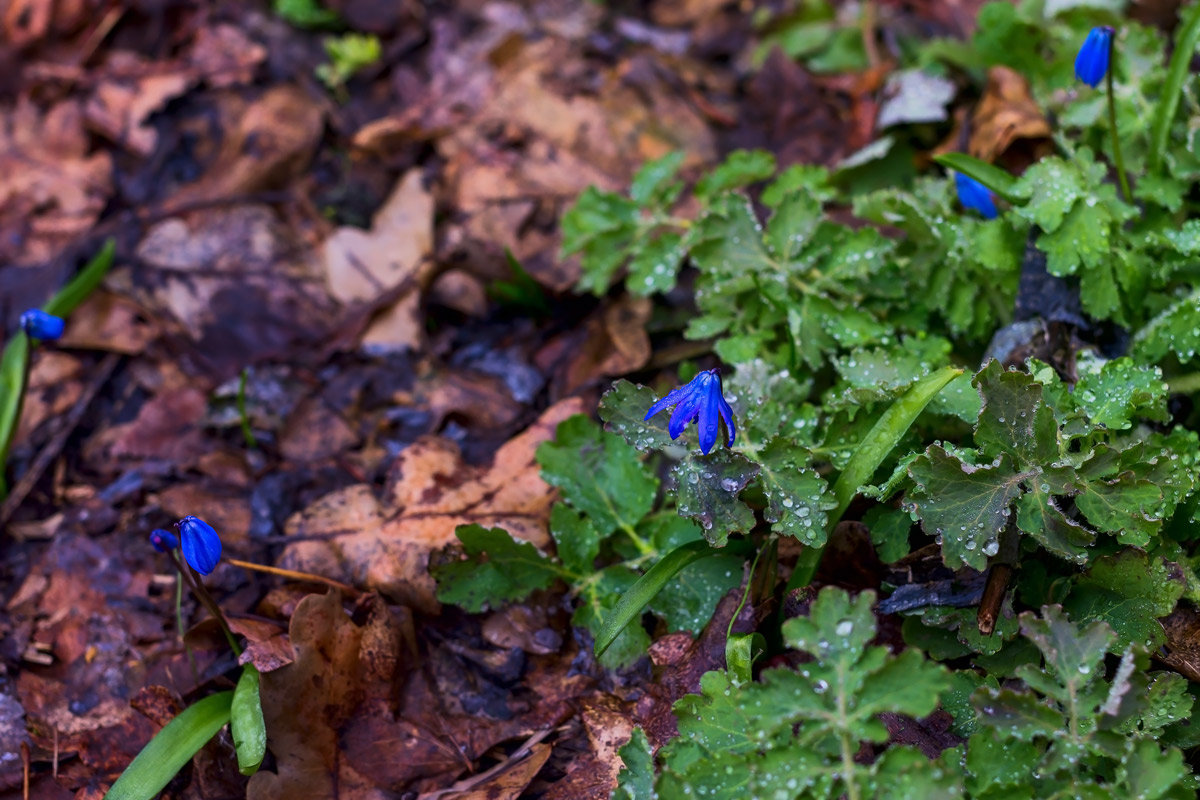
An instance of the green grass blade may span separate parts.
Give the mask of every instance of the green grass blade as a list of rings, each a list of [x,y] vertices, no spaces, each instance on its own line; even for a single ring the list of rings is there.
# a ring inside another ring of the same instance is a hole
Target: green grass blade
[[[838,506],[827,516],[830,533],[839,521],[861,486],[869,480],[915,420],[928,404],[949,382],[962,373],[960,368],[944,367],[915,383],[887,409],[857,448],[832,489]],[[802,554],[788,583],[789,590],[807,585],[815,573],[824,548],[807,548]]]
[[[251,775],[257,771],[263,760],[266,750],[266,731],[260,696],[260,673],[253,664],[246,664],[234,692],[231,707],[231,731],[240,771],[243,775]]]
[[[24,331],[18,331],[7,344],[0,359],[0,500],[7,496],[7,486],[4,476],[4,470],[10,445],[19,421],[22,406],[30,352],[30,339]]]
[[[962,153],[953,152],[934,156],[934,161],[947,168],[966,175],[978,181],[1010,203],[1018,203],[1022,200],[1014,192],[1016,178],[1001,168]]]
[[[721,549],[710,547],[705,540],[697,540],[682,545],[666,555],[643,574],[621,598],[605,620],[594,646],[595,656],[603,654],[627,625],[640,615],[645,607],[678,572],[700,559],[716,555],[732,553],[744,553],[748,547],[748,542],[733,542]]]
[[[115,241],[109,238],[101,249],[81,271],[48,302],[42,307],[45,312],[59,317],[65,317],[78,307],[99,284],[112,266],[115,252]]]
[[[1193,56],[1200,41],[1200,4],[1193,4],[1181,12],[1181,22],[1175,48],[1170,61],[1162,95],[1156,107],[1152,124],[1151,146],[1149,156],[1149,165],[1151,172],[1160,170],[1164,156],[1171,125],[1175,117]]]
[[[229,720],[233,691],[225,691],[205,698],[190,706],[169,722],[139,753],[105,795],[103,800],[151,800]]]

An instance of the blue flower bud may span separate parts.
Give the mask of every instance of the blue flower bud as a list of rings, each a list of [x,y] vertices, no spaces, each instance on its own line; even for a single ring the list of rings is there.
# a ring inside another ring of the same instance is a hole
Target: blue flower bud
[[[214,570],[221,555],[222,547],[219,537],[211,526],[199,518],[189,515],[180,520],[178,526],[184,558],[195,570],[203,575],[208,575]]]
[[[955,181],[958,198],[964,208],[977,211],[986,219],[994,219],[999,215],[991,190],[980,182],[962,173],[955,173]]]
[[[696,421],[699,433],[699,442],[703,453],[708,454],[717,441],[720,421],[724,421],[727,432],[727,446],[733,446],[736,434],[732,410],[723,396],[718,370],[712,369],[701,372],[687,384],[672,391],[652,405],[644,417],[646,421],[668,406],[676,405],[667,427],[672,439],[676,439],[692,421]]]
[[[179,543],[177,538],[174,534],[162,529],[154,529],[149,536],[150,543],[159,553],[165,553],[178,547]]]
[[[1102,26],[1091,29],[1080,49],[1075,62],[1075,75],[1081,81],[1094,88],[1103,80],[1109,68],[1114,31],[1113,27]]]
[[[22,314],[20,320],[21,327],[33,338],[43,340],[53,340],[59,338],[64,330],[64,321],[60,318],[47,313],[39,309],[30,309]]]

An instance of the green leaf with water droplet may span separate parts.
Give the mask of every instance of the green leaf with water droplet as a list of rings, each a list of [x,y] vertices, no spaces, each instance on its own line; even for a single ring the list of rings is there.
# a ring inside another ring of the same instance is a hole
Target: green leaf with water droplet
[[[718,602],[730,590],[740,585],[742,580],[744,560],[741,556],[727,555],[717,555],[699,560],[687,566],[666,583],[649,605],[649,609],[665,619],[669,632],[686,631],[699,635],[712,616]]]
[[[604,431],[588,417],[576,414],[559,424],[553,441],[544,442],[537,448],[536,457],[542,469],[542,479],[561,490],[565,500],[588,516],[601,534],[607,534],[619,528],[631,528],[652,509],[659,482],[643,465],[635,449],[618,436]]]
[[[644,452],[663,449],[673,444],[668,431],[669,414],[661,413],[648,420],[644,419],[646,412],[660,397],[653,389],[624,380],[619,380],[601,397],[598,412],[608,431],[620,435],[638,450]]]
[[[1077,579],[1064,605],[1074,618],[1103,620],[1117,633],[1113,652],[1119,652],[1131,645],[1153,651],[1164,641],[1164,631],[1157,619],[1169,615],[1184,592],[1183,573],[1160,557],[1151,556],[1138,550],[1128,549],[1116,556],[1108,556],[1097,559],[1086,574]]]
[[[1200,350],[1200,289],[1180,298],[1155,316],[1133,335],[1130,348],[1133,356],[1141,361],[1159,362],[1169,353],[1174,353],[1182,362],[1192,361]]]
[[[467,558],[432,565],[430,571],[437,582],[437,598],[444,603],[452,603],[472,612],[478,612],[487,607],[496,608],[508,601],[523,598],[536,589],[548,587],[556,578],[563,576],[563,572],[557,564],[531,544],[517,539],[501,528],[486,528],[472,524],[458,527],[455,532]]]
[[[843,752],[857,753],[863,742],[883,743],[889,736],[878,715],[885,712],[922,716],[935,709],[938,695],[948,684],[946,670],[911,649],[893,657],[884,646],[868,646],[876,631],[873,593],[866,591],[853,600],[842,590],[826,586],[811,605],[809,616],[790,619],[783,628],[786,643],[816,657],[798,668],[765,669],[760,682],[737,682],[724,672],[708,672],[700,680],[700,693],[683,697],[675,705],[680,737],[669,741],[658,754],[664,769],[655,786],[656,796],[664,798],[713,797],[741,800],[746,797],[805,796],[804,787],[812,785],[818,797],[838,797],[852,787],[863,796],[874,796],[872,787],[895,784],[908,774],[913,786],[941,788],[954,785],[919,753],[891,746],[892,759],[854,765],[847,773]]]
[[[795,537],[806,545],[817,547],[824,545],[827,537],[827,513],[836,507],[837,503],[824,479],[806,465],[812,460],[806,449],[793,446],[787,439],[781,437],[772,440],[757,453],[760,470],[758,479],[767,500],[763,515],[776,533]]]
[[[908,472],[916,487],[906,496],[906,503],[922,522],[927,532],[942,537],[943,559],[952,570],[965,565],[982,571],[989,557],[997,552],[1000,533],[1009,522],[1011,504],[1019,494],[1021,481],[1027,477],[1015,471],[1008,455],[1000,455],[990,464],[974,465],[948,453],[942,446],[933,445],[909,465]]]
[[[610,800],[648,800],[653,796],[655,775],[653,753],[645,733],[641,728],[634,728],[631,738],[618,752],[623,765],[618,777],[617,787],[613,791]]]
[[[676,495],[677,509],[680,515],[699,523],[707,540],[715,547],[723,546],[731,533],[750,531],[755,524],[754,515],[737,496],[759,473],[759,467],[739,453],[722,449],[705,456],[697,452],[691,453],[671,469]]]
[[[976,428],[975,443],[988,455],[993,457],[1002,453],[1010,455],[1021,465],[1041,465],[1057,459],[1061,451],[1058,435],[1058,428],[1052,412],[1043,402],[1042,388],[1028,373],[1003,369],[997,360],[993,360],[975,377],[974,382],[983,400],[983,406]]]
[[[565,569],[580,578],[587,578],[594,570],[594,563],[599,551],[601,536],[588,517],[576,511],[564,503],[556,503],[551,510],[549,527],[556,544],[557,554]]]
[[[1079,374],[1074,393],[1076,401],[1094,423],[1113,429],[1129,429],[1136,417],[1162,422],[1167,421],[1166,390],[1161,371],[1155,367],[1137,365],[1129,356],[1112,360],[1080,359],[1077,367]]]

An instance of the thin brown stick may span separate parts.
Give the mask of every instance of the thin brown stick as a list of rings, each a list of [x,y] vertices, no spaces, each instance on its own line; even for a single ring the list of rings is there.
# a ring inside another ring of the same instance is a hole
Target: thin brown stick
[[[333,579],[311,573],[286,569],[230,558],[224,559],[230,564],[244,569],[266,573],[288,578],[299,581],[321,583],[343,591],[352,596],[357,596],[362,593],[357,589],[349,585]]]

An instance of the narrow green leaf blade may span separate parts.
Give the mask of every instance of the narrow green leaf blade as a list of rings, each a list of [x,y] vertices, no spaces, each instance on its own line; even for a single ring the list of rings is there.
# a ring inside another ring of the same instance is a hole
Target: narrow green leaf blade
[[[158,732],[134,759],[105,795],[103,800],[151,800],[230,719],[233,691],[225,691],[205,698],[188,707]]]
[[[625,627],[637,617],[673,576],[692,563],[707,557],[741,550],[740,543],[720,549],[709,546],[707,542],[698,540],[684,544],[667,554],[638,579],[636,583],[622,596],[604,623],[595,641],[594,652],[598,656],[604,653]]]
[[[1169,66],[1161,97],[1155,111],[1152,127],[1152,138],[1149,159],[1150,170],[1157,171],[1161,168],[1171,124],[1176,114],[1183,89],[1183,85],[1188,75],[1191,62],[1200,41],[1200,5],[1193,5],[1182,11],[1183,17],[1175,47]]]
[[[1017,180],[1003,169],[963,153],[952,152],[934,156],[934,161],[947,168],[966,175],[978,181],[1008,201],[1013,203],[1021,201],[1013,191]]]
[[[113,264],[115,249],[115,240],[110,238],[79,274],[74,278],[43,306],[44,311],[55,316],[65,317],[81,304],[103,279]]]
[[[264,716],[261,705],[260,690],[261,675],[253,664],[247,663],[244,668],[232,697],[230,726],[240,772],[244,775],[252,775],[257,771],[265,756],[267,742]]]
[[[31,346],[29,336],[23,330],[17,332],[6,346],[0,359],[0,500],[7,494],[7,486],[4,479],[4,469],[7,463],[8,451],[20,417]]]

